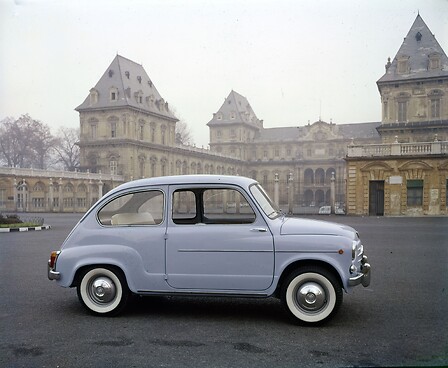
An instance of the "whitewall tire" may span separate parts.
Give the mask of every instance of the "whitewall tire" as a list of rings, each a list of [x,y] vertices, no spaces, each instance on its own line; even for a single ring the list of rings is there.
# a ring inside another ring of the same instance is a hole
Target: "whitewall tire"
[[[121,312],[126,306],[129,295],[129,291],[124,277],[118,269],[102,267],[100,268],[91,268],[84,271],[78,284],[77,289],[78,297],[81,302],[88,310],[94,314],[106,316],[112,316]]]
[[[343,295],[340,283],[332,273],[322,267],[309,267],[299,269],[291,273],[284,282],[282,289],[282,301],[290,315],[298,322],[302,324],[319,324],[331,318],[336,312],[342,302]]]

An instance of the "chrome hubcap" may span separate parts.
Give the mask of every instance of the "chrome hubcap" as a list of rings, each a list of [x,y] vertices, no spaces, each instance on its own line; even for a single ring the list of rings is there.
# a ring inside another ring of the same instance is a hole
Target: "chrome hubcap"
[[[108,303],[114,299],[116,294],[116,290],[115,285],[111,279],[105,276],[103,276],[93,280],[89,288],[89,294],[94,302],[101,304]]]
[[[307,282],[299,286],[297,290],[296,297],[297,302],[300,308],[312,312],[317,311],[323,308],[327,302],[325,290],[322,286],[317,283],[313,282]]]

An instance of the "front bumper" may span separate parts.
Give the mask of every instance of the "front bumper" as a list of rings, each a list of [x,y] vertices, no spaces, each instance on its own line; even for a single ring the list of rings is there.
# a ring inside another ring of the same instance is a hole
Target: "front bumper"
[[[365,287],[367,287],[370,285],[371,275],[371,267],[369,263],[368,262],[367,256],[363,255],[361,262],[361,270],[354,276],[349,279],[349,286],[355,286],[361,284]]]

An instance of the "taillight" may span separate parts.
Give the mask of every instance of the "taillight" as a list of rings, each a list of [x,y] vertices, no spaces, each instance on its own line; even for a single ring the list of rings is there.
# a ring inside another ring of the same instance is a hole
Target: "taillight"
[[[50,255],[50,258],[48,262],[49,266],[49,267],[53,269],[55,265],[57,258],[60,253],[60,251],[52,251]]]

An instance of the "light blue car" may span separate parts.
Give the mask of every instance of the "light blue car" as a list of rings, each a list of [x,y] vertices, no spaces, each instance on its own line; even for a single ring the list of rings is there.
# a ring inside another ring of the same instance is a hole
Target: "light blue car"
[[[116,315],[124,309],[131,294],[146,295],[202,295],[253,297],[280,297],[294,321],[304,324],[322,323],[332,317],[342,303],[343,291],[349,292],[356,285],[368,286],[370,282],[370,267],[357,232],[351,227],[333,223],[285,216],[270,199],[259,183],[252,179],[234,176],[187,175],[144,179],[123,184],[106,194],[83,216],[62,245],[61,250],[52,252],[48,264],[48,277],[64,287],[76,287],[79,299],[89,312],[104,316]]]

